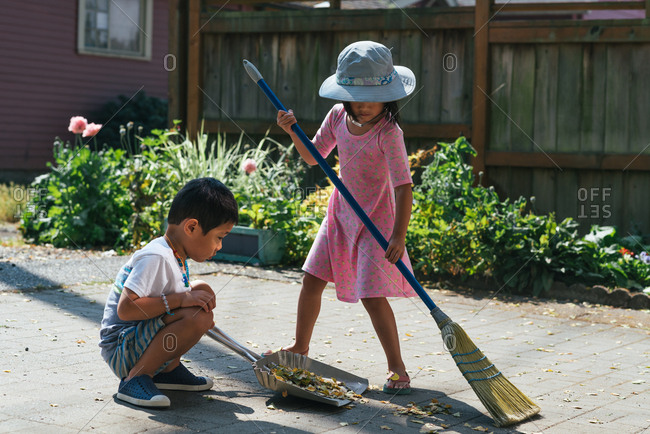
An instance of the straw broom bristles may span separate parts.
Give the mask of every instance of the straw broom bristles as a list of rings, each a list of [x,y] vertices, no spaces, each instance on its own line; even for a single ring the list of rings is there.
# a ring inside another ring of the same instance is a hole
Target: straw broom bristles
[[[430,312],[440,328],[443,340],[460,370],[478,397],[495,421],[497,428],[522,421],[539,413],[541,409],[516,387],[498,370],[472,341],[459,324],[454,322],[437,307]]]

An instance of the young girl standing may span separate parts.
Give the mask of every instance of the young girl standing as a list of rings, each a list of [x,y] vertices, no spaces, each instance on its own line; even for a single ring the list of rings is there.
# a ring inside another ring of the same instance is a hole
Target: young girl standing
[[[390,50],[381,44],[369,41],[360,41],[347,46],[339,55],[336,74],[326,79],[319,90],[319,96],[344,102],[331,109],[313,140],[315,146],[324,158],[338,146],[341,180],[389,242],[388,250],[384,251],[341,195],[335,190],[329,201],[327,213],[303,268],[305,273],[298,303],[295,342],[284,350],[307,355],[315,323],[320,311],[322,294],[327,282],[335,282],[338,300],[348,302],[361,301],[368,313],[387,358],[389,374],[383,392],[405,394],[410,392],[410,381],[401,354],[395,317],[386,297],[411,297],[417,295],[394,265],[401,257],[407,267],[412,268],[405,248],[405,237],[411,213],[412,197],[410,172],[402,131],[398,125],[398,109],[396,101],[410,94],[415,88],[415,75],[406,67],[394,66]],[[310,165],[318,164],[290,127],[296,120],[292,112],[279,111],[277,122],[291,137],[302,158]]]

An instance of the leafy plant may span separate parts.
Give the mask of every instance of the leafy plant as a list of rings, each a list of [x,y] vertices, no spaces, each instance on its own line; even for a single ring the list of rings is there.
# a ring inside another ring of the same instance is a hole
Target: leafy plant
[[[52,171],[35,179],[31,187],[41,193],[31,198],[30,211],[23,213],[21,229],[26,238],[36,243],[50,243],[56,246],[88,247],[93,246],[114,246],[127,222],[131,212],[126,192],[119,182],[119,173],[123,166],[124,151],[109,149],[97,152],[92,151],[86,146],[72,146],[57,139],[54,144],[54,164],[48,163]]]
[[[150,240],[163,233],[163,224],[175,192],[174,188],[179,182],[169,175],[161,161],[165,155],[144,147],[142,153],[131,157],[125,161],[125,166],[119,174],[121,186],[126,190],[129,204],[132,210],[127,226],[123,227],[119,245],[127,249],[140,247]]]
[[[621,255],[619,249],[621,245],[649,250],[637,239],[620,239],[615,236],[615,228],[592,228],[592,232],[583,238],[578,235],[578,223],[569,218],[557,223],[554,214],[538,215],[528,211],[529,203],[523,196],[513,201],[501,201],[493,189],[475,185],[472,168],[464,159],[477,154],[465,138],[461,137],[453,143],[438,143],[432,161],[421,169],[422,183],[414,189],[414,206],[407,239],[412,258],[417,258],[413,267],[424,277],[453,276],[464,278],[471,276],[492,278],[501,286],[513,292],[529,291],[536,296],[549,289],[554,280],[621,286],[632,289],[640,289],[650,284],[650,265],[632,255]]]

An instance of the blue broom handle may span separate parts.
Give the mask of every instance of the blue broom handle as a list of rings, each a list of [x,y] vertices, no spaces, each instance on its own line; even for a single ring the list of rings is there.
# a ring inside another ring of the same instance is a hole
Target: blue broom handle
[[[363,210],[351,193],[317,150],[314,145],[296,122],[290,127],[302,142],[321,168],[339,191],[376,240],[385,252],[388,247],[388,242],[372,221]],[[288,111],[270,88],[254,65],[248,61],[244,59],[244,65],[250,77],[255,81],[275,107],[277,110]],[[408,268],[400,258],[395,265],[429,309],[430,311],[437,307],[435,304]]]

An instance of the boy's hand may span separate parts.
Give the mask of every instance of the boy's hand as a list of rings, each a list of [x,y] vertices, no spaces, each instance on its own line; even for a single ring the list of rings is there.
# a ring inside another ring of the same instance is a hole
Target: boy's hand
[[[291,109],[287,112],[280,110],[278,111],[277,120],[277,125],[281,127],[286,133],[291,134],[292,132],[291,126],[297,122],[294,115]]]
[[[212,311],[216,306],[216,302],[215,295],[211,287],[205,282],[198,280],[190,283],[191,288],[183,302],[182,307],[198,306],[202,308],[207,312]]]

